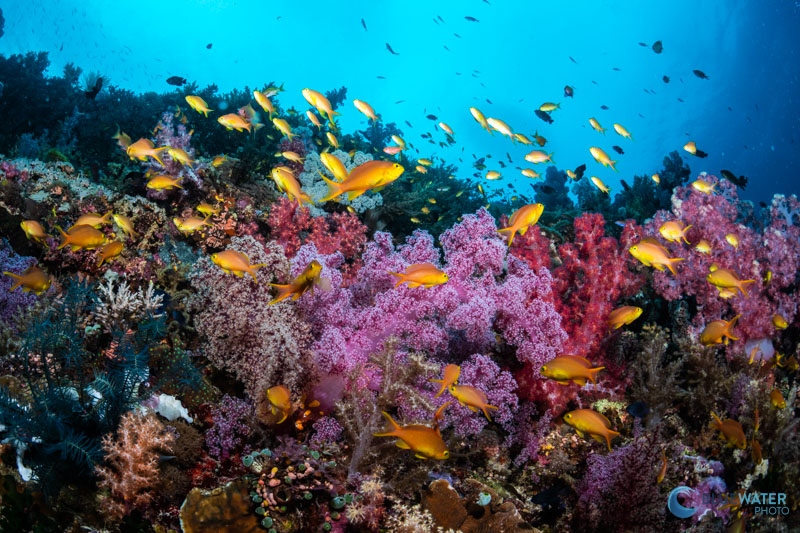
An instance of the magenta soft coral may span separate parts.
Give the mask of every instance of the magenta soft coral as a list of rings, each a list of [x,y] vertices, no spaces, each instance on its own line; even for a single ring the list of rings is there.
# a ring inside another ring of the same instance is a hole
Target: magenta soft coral
[[[796,219],[800,205],[795,197],[775,196],[770,208],[768,224],[761,233],[738,221],[741,206],[734,186],[726,180],[717,180],[712,176],[705,176],[706,180],[717,183],[718,194],[704,194],[689,186],[676,188],[672,198],[672,212],[658,211],[644,229],[646,236],[662,239],[658,231],[663,222],[674,220],[693,226],[686,234],[692,246],[682,243],[665,243],[672,256],[685,259],[677,265],[677,274],[654,272],[653,284],[658,293],[668,300],[692,297],[696,300],[698,312],[692,320],[698,332],[710,321],[741,315],[734,330],[736,335],[744,341],[772,337],[777,333],[771,319],[774,313],[780,313],[790,324],[797,315],[797,302],[793,293],[785,291],[794,283],[796,273],[800,267],[800,231]],[[718,289],[710,284],[706,279],[713,264],[732,270],[742,279],[756,280],[746,286],[747,296],[740,294],[728,299],[720,298]],[[703,238],[711,244],[711,252],[705,255],[693,248]],[[726,239],[726,235],[734,235],[738,240],[738,246],[734,248]],[[772,274],[768,284],[762,281],[769,270]]]

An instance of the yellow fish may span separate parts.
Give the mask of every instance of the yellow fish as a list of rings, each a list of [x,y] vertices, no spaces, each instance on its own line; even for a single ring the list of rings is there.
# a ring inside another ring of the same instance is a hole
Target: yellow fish
[[[391,429],[388,432],[373,434],[373,436],[384,437],[382,436],[395,437],[398,439],[395,444],[399,448],[412,450],[419,459],[434,459],[443,460],[449,458],[450,454],[441,436],[438,425],[433,428],[423,425],[418,424],[401,426],[394,421],[389,414],[384,411],[381,413],[387,418],[391,425]],[[445,406],[449,405],[450,401],[441,407],[437,413],[437,417]]]
[[[291,296],[292,300],[296,300],[309,291],[313,294],[314,287],[318,286],[323,290],[330,290],[330,280],[320,277],[322,266],[318,261],[313,260],[289,285],[281,285],[272,283],[268,284],[278,288],[278,295],[268,304],[271,305],[277,303]]]
[[[607,130],[606,129],[601,127],[598,121],[594,118],[590,118],[589,121],[592,128],[599,132],[603,133]]]
[[[651,178],[658,186],[660,183],[660,178],[659,174],[653,174],[651,177]]]
[[[130,136],[120,130],[118,125],[117,128],[117,132],[111,138],[117,140],[118,146],[125,150],[131,145],[132,141]]]
[[[598,147],[590,147],[590,152],[594,159],[599,163],[606,167],[610,166],[613,169],[618,172],[614,165],[618,161],[612,161],[608,155],[608,154]]]
[[[367,191],[385,186],[399,178],[405,169],[399,164],[386,161],[375,160],[365,162],[354,169],[343,182],[339,183],[322,176],[329,188],[329,193],[321,202],[327,201],[337,197],[342,194],[347,193],[349,201],[359,197]]]
[[[228,159],[226,155],[222,154],[224,155],[219,155],[214,157],[212,161],[212,167],[217,168],[224,164]]]
[[[676,274],[672,263],[683,261],[683,258],[675,258],[669,257],[667,250],[661,246],[648,241],[643,241],[631,246],[629,251],[634,257],[647,266],[651,266],[663,272],[665,266],[674,274]]]
[[[126,235],[130,238],[132,238],[138,235],[134,230],[134,226],[131,220],[127,216],[119,214],[114,214],[113,218],[115,222]]]
[[[557,104],[549,102],[545,102],[539,107],[539,111],[547,112],[551,112],[560,107],[560,104]]]
[[[478,109],[474,107],[469,107],[470,112],[474,118],[481,126],[484,129],[492,135],[493,135],[492,131],[484,115]]]
[[[564,421],[577,430],[579,435],[586,433],[599,442],[606,442],[610,452],[611,450],[611,440],[621,434],[611,429],[611,423],[605,416],[600,413],[590,409],[577,409],[564,415]]]
[[[373,109],[369,104],[364,101],[356,99],[357,100],[353,100],[353,103],[356,108],[374,122],[377,121],[378,118]]]
[[[317,109],[321,115],[326,116],[327,114],[329,122],[333,125],[333,115],[340,115],[340,113],[334,111],[330,102],[324,95],[316,91],[305,88],[302,91],[303,96],[309,103],[311,105]]]
[[[711,414],[714,419],[710,424],[712,428],[720,431],[722,436],[727,440],[729,444],[743,450],[747,447],[747,443],[744,431],[742,426],[740,423],[729,418],[722,421],[713,411]]]
[[[178,162],[182,165],[191,167],[195,162],[187,152],[182,149],[178,148],[169,148],[168,153],[173,160]]]
[[[722,268],[717,268],[708,274],[706,279],[713,285],[722,289],[737,289],[742,292],[745,296],[749,296],[744,288],[744,284],[752,283],[756,280],[741,280],[735,273],[730,270]]]
[[[541,177],[539,173],[538,173],[532,169],[523,169],[521,172],[523,176],[525,176],[529,178],[539,178]]]
[[[146,188],[157,190],[169,190],[175,188],[182,188],[178,183],[184,178],[174,178],[168,175],[157,175],[149,180],[146,185]]]
[[[706,240],[705,239],[701,239],[695,247],[695,251],[696,250],[701,253],[706,254],[710,254],[712,249],[712,247],[710,243]]]
[[[292,129],[286,120],[276,117],[272,119],[272,121],[274,126],[284,135],[290,140],[297,135],[292,133]]]
[[[416,171],[423,174],[427,174],[428,171],[427,168],[421,165],[417,165],[415,168]]]
[[[770,397],[770,401],[773,407],[777,408],[782,409],[786,407],[786,403],[784,397],[779,389],[776,388],[771,390]]]
[[[734,337],[732,333],[733,328],[740,315],[738,315],[729,321],[721,320],[716,320],[709,323],[700,334],[700,341],[702,345],[707,346],[724,343],[726,346],[729,340],[739,340],[739,338]]]
[[[269,118],[272,119],[272,117],[276,112],[273,105],[267,96],[263,93],[259,91],[254,91],[253,95],[257,103],[261,106],[263,110],[269,114]]]
[[[540,203],[528,204],[521,207],[514,212],[509,219],[508,223],[508,227],[497,230],[497,232],[510,232],[508,246],[510,247],[516,234],[524,235],[528,228],[536,224],[543,212],[544,206]]]
[[[422,158],[417,160],[417,162],[421,165],[428,166],[432,166],[433,162],[430,160],[425,158]]]
[[[437,126],[448,134],[452,136],[454,135],[454,133],[451,127],[447,124],[443,122],[439,122]]]
[[[304,162],[304,158],[295,152],[291,151],[284,151],[280,153],[282,157],[290,161],[296,162],[301,164]]]
[[[288,388],[282,385],[278,385],[267,389],[267,398],[271,407],[271,411],[273,415],[281,414],[281,418],[276,422],[279,424],[285,421],[289,414],[292,408],[291,399],[291,394]]]
[[[545,146],[546,142],[547,144],[547,139],[542,136],[538,134],[538,130],[534,133],[534,137],[536,140],[537,144],[541,147]]]
[[[335,180],[339,182],[343,181],[348,177],[348,173],[344,165],[338,157],[328,152],[322,152],[320,156],[321,161],[328,170],[333,175]]]
[[[456,384],[460,373],[460,366],[453,364],[448,364],[444,369],[443,379],[431,379],[428,381],[442,383],[442,386],[439,391],[434,397],[437,398],[446,390],[448,390],[450,386]]]
[[[173,221],[178,230],[184,233],[191,233],[205,225],[209,225],[208,221],[211,215],[209,215],[204,218],[202,218],[191,216],[185,218],[177,217],[173,218]]]
[[[301,208],[304,201],[313,204],[311,197],[303,191],[300,184],[289,167],[281,166],[273,169],[271,175],[276,185],[280,191],[286,193],[290,200],[294,201],[296,200]]]
[[[432,204],[436,204],[437,202],[435,198],[429,198],[427,201]]]
[[[611,312],[608,319],[610,329],[618,329],[622,326],[631,324],[634,321],[641,315],[643,311],[641,307],[631,306],[625,306],[618,308]]]
[[[430,214],[430,209],[428,207],[424,206],[421,208],[421,212],[425,214]]]
[[[516,140],[525,145],[531,145],[532,141],[525,136],[524,134],[518,133],[514,133],[513,136]],[[540,144],[540,146],[544,146],[544,144]],[[538,141],[538,136],[537,138],[537,143]],[[540,138],[544,139],[543,137]]]
[[[70,231],[77,226],[82,225],[89,225],[99,230],[102,225],[111,223],[109,219],[112,215],[112,211],[109,211],[102,216],[97,213],[87,213],[79,217],[75,223],[67,230]]]
[[[26,220],[22,222],[21,221],[20,225],[28,239],[32,239],[37,242],[42,243],[45,238],[49,237],[42,226],[38,221],[32,220]]]
[[[716,187],[717,183],[711,183],[704,180],[699,178],[690,184],[694,189],[707,194],[712,194],[716,192]]]
[[[590,181],[602,192],[608,194],[610,193],[610,189],[606,186],[602,180],[594,176],[592,176],[591,178],[590,176]]]
[[[217,121],[228,130],[234,130],[241,132],[246,130],[249,132],[253,131],[254,124],[237,113],[231,113],[218,117]],[[255,127],[257,128],[263,125],[258,123]]]
[[[730,234],[726,234],[725,238],[728,243],[735,248],[738,248],[739,242],[738,238],[736,235],[729,233]]]
[[[420,263],[408,266],[403,273],[388,272],[391,274],[398,277],[399,279],[395,287],[407,282],[409,287],[413,288],[421,286],[428,288],[446,283],[450,277],[444,272],[438,269],[430,263]]]
[[[100,254],[100,259],[97,266],[100,267],[105,262],[107,262],[119,256],[123,250],[124,246],[122,242],[118,241],[113,241],[106,244],[102,247]]]
[[[317,127],[320,132],[321,130],[322,125],[316,115],[311,110],[307,110],[306,115],[311,123]]]
[[[503,121],[499,119],[487,118],[487,123],[492,129],[499,132],[503,135],[509,137],[514,142],[513,132],[510,127]]]
[[[685,235],[689,228],[690,228],[694,225],[691,225],[684,227],[682,222],[678,221],[668,221],[661,225],[659,229],[660,234],[667,240],[671,242],[680,242],[682,238],[687,244],[690,244]]]
[[[268,265],[262,264],[251,265],[246,255],[234,250],[225,250],[211,255],[212,262],[217,265],[226,273],[235,275],[241,278],[245,272],[249,273],[257,284],[256,275],[257,269]]]
[[[127,147],[126,152],[130,159],[138,159],[141,161],[146,161],[148,157],[155,159],[163,168],[164,164],[160,158],[159,152],[170,149],[167,146],[158,148],[155,148],[153,142],[145,138],[141,138]]]
[[[571,169],[567,169],[566,172],[569,177],[573,179],[577,179],[577,174],[573,171]]]
[[[779,329],[785,329],[788,327],[788,323],[784,317],[777,313],[772,315],[772,322],[775,327]]]
[[[525,156],[525,160],[531,163],[536,164],[545,162],[549,162],[553,165],[553,162],[551,158],[553,154],[547,155],[545,152],[537,150],[533,150]]]
[[[613,126],[614,130],[621,136],[622,136],[631,140],[633,140],[631,134],[621,125],[617,123],[614,123]]]
[[[212,110],[208,108],[207,104],[202,97],[194,95],[188,95],[184,98],[190,107],[199,113],[203,113],[206,118],[208,117],[208,112],[211,112]]]
[[[326,132],[326,137],[329,143],[334,149],[338,149],[339,148],[339,144],[338,140],[334,134],[330,132]]]
[[[51,285],[51,278],[42,270],[36,266],[31,266],[21,274],[16,274],[6,271],[2,273],[18,280],[10,287],[9,292],[13,291],[20,286],[23,292],[33,292],[39,295],[48,289]]]
[[[544,376],[554,380],[558,383],[564,385],[568,385],[570,381],[582,386],[586,385],[587,380],[596,385],[596,374],[606,367],[592,367],[592,364],[585,358],[573,355],[563,355],[550,360],[541,367],[540,372]]]
[[[196,209],[201,213],[205,215],[213,215],[217,214],[221,211],[215,208],[209,204],[205,202],[201,202]]]
[[[411,217],[410,220],[410,221],[414,223],[418,224],[422,223],[420,222],[422,221],[415,217]]]
[[[71,228],[68,233],[63,231],[60,227],[56,226],[62,236],[62,241],[57,250],[69,245],[74,252],[81,249],[93,249],[102,246],[106,241],[105,235],[99,230],[87,225],[82,225]]]
[[[401,136],[396,135],[392,135],[391,138],[394,143],[404,149],[406,148],[406,144],[404,140]]]
[[[484,392],[474,387],[462,385],[457,385],[453,384],[448,389],[451,395],[463,406],[467,407],[475,413],[480,409],[490,422],[492,421],[486,409],[499,409],[496,406],[488,405],[488,398]]]
[[[499,179],[502,175],[498,172],[493,170],[487,172],[486,176],[485,176],[487,180],[495,180]]]

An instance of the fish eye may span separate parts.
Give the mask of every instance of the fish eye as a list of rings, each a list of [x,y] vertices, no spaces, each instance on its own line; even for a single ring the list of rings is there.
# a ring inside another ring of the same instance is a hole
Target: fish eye
[[[547,365],[545,365],[540,368],[544,371],[548,370],[547,369]]]
[[[444,458],[449,458],[449,451],[445,451],[443,454]]]
[[[571,414],[567,414],[566,416],[565,414],[565,419],[569,419],[573,416]]]

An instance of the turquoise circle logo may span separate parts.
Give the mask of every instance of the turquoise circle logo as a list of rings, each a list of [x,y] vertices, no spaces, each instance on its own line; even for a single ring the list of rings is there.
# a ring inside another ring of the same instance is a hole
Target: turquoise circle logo
[[[667,506],[670,512],[677,517],[682,519],[692,517],[697,509],[684,507],[678,500],[678,496],[682,494],[688,495],[696,493],[694,489],[684,486],[678,486],[671,491],[668,498]]]

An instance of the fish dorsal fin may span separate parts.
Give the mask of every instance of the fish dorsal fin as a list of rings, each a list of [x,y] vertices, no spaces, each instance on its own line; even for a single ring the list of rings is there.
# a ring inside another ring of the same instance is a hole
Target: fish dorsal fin
[[[562,355],[561,357],[569,358],[570,359],[574,360],[583,364],[588,368],[592,367],[592,366],[591,362],[587,359],[583,357],[580,356],[567,354],[568,355]]]
[[[430,269],[435,269],[434,265],[430,263],[422,263],[416,264],[411,265],[406,269],[405,274],[409,274]]]

